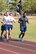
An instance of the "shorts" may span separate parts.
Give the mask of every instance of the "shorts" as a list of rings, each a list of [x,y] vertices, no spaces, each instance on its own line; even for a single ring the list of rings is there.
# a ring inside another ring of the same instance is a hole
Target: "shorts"
[[[13,25],[9,25],[5,24],[5,30],[10,30],[11,29],[12,31]]]
[[[13,29],[13,25],[10,25],[10,29],[12,30]]]
[[[24,32],[22,31],[26,32],[26,26],[20,26],[20,31],[21,31]]]
[[[1,31],[4,31],[5,29],[5,25],[2,25],[1,27]]]

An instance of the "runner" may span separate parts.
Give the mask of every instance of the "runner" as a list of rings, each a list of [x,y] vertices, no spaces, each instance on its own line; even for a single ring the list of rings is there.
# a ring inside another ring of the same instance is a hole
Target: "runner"
[[[20,17],[18,21],[20,25],[20,29],[21,33],[20,32],[19,37],[19,38],[21,42],[25,34],[27,26],[26,23],[28,23],[29,25],[28,18],[26,16],[26,12],[24,12],[22,17],[21,18]]]
[[[9,16],[9,13],[7,11],[6,16],[7,17],[4,17],[5,24],[5,28],[6,32],[5,34],[7,38],[7,42],[8,41],[10,36],[11,30],[13,26],[13,20],[15,23],[15,19],[13,17]]]
[[[4,12],[4,17],[2,19],[1,24],[2,22],[1,29],[1,40],[3,38],[3,34],[5,30],[5,23],[4,18],[6,15]]]
[[[12,13],[9,13],[9,15],[10,21],[13,21],[11,22],[10,23],[10,27],[9,34],[8,32],[9,38],[10,40],[11,36],[10,35],[13,28],[13,22],[15,23],[16,21],[12,15]]]

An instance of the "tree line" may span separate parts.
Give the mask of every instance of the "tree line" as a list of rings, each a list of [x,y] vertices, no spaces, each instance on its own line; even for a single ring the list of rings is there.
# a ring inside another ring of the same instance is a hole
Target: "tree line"
[[[0,0],[0,11],[3,11],[11,9],[12,10],[13,8],[16,12],[16,7],[19,1],[20,0]],[[26,11],[32,13],[30,12],[35,13],[36,13],[36,0],[22,0],[21,5],[22,3],[22,11]]]

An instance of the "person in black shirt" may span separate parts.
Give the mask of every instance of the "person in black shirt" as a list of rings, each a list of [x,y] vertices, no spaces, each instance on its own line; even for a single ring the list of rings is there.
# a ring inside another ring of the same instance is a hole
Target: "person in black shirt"
[[[19,36],[21,42],[25,34],[27,26],[26,23],[29,23],[28,18],[26,16],[26,11],[25,13],[24,11],[23,16],[20,17],[18,21],[20,25],[20,29],[21,33],[20,32]],[[22,34],[22,38],[21,36]]]

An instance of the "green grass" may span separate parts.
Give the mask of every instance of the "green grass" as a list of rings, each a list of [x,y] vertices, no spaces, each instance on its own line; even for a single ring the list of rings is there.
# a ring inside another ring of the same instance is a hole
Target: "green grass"
[[[24,38],[23,39],[23,40],[27,40],[36,42],[36,16],[35,18],[31,17],[33,18],[29,18],[29,26],[27,23],[27,30]],[[17,21],[16,23],[14,23],[13,29],[11,35],[12,38],[17,38],[18,40],[18,36],[20,32],[19,25]],[[1,27],[1,22],[0,25]],[[0,20],[1,20],[1,19],[0,18]],[[17,20],[17,19],[16,18],[16,20]],[[0,30],[0,32],[1,32],[1,31]]]

